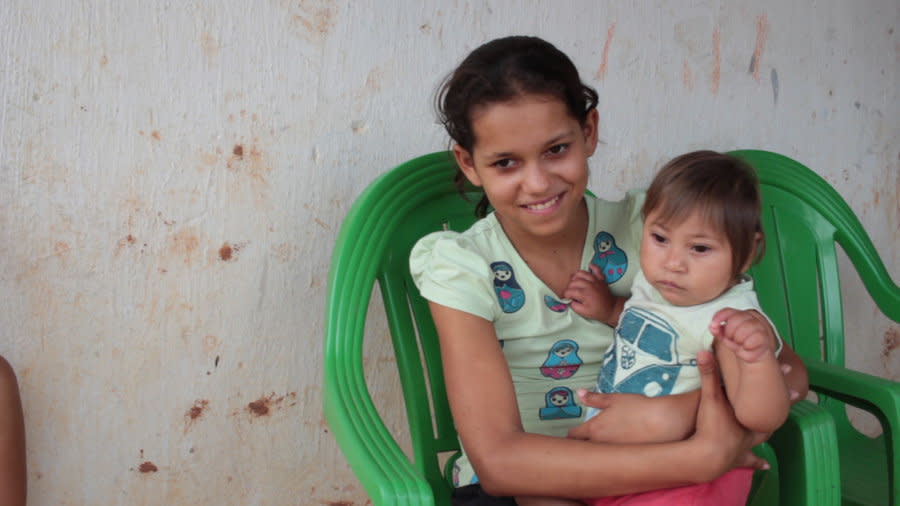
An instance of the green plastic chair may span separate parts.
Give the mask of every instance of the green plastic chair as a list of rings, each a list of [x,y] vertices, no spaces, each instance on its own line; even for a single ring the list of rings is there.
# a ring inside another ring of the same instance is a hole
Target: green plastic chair
[[[451,488],[449,469],[459,447],[446,396],[437,337],[428,306],[415,287],[408,270],[408,254],[418,238],[440,229],[464,230],[474,222],[474,194],[470,203],[460,197],[452,183],[456,164],[448,152],[440,152],[420,157],[398,166],[376,179],[355,201],[343,223],[333,253],[328,285],[324,361],[323,405],[326,418],[348,462],[375,505],[448,505]],[[756,448],[772,465],[772,471],[756,474],[751,505],[826,505],[839,503],[834,424],[827,411],[805,400],[792,408],[791,416],[771,444]],[[367,309],[376,283],[379,287],[395,351],[412,443],[412,455],[406,456],[376,411],[366,384],[362,359]]]
[[[900,505],[900,468],[897,464],[900,456],[900,384],[845,368],[845,336],[836,244],[843,249],[878,308],[891,320],[900,323],[900,289],[890,277],[860,222],[841,196],[821,177],[794,160],[767,151],[738,151],[733,153],[751,163],[759,173],[764,203],[763,218],[767,244],[766,254],[760,264],[752,269],[762,306],[783,336],[801,356],[808,369],[811,389],[817,393],[819,405],[831,413],[836,425],[840,457],[840,486],[843,504]],[[845,403],[874,414],[881,423],[884,433],[874,439],[855,430],[848,421]],[[874,339],[848,332],[852,340]]]

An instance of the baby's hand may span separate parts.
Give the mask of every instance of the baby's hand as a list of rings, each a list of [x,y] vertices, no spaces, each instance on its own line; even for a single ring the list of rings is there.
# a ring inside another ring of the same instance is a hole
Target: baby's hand
[[[570,308],[578,314],[584,317],[605,322],[609,319],[614,309],[615,300],[601,271],[597,266],[590,264],[590,271],[578,270],[573,275],[563,295],[566,299],[571,299]]]
[[[761,362],[767,356],[774,356],[775,345],[771,327],[753,311],[741,311],[731,308],[726,308],[717,312],[709,326],[710,331],[720,344],[732,350],[739,360],[749,363]]]

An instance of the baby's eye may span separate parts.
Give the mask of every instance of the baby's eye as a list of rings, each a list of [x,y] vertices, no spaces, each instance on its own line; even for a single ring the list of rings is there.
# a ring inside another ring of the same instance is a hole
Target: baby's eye
[[[546,151],[552,155],[559,155],[564,153],[569,149],[569,144],[565,143],[561,144],[558,144],[551,147]]]
[[[692,246],[692,250],[695,252],[700,253],[705,253],[711,250],[711,246],[699,244],[697,245]]]
[[[666,238],[663,236],[657,233],[651,233],[651,237],[653,241],[658,243],[663,244],[666,242]]]

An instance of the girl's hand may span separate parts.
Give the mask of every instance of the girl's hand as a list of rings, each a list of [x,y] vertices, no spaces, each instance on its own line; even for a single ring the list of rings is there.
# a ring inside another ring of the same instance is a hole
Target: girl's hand
[[[621,393],[611,394],[595,393],[580,388],[577,392],[581,404],[603,410],[589,420],[569,430],[569,438],[584,439],[594,442],[623,443],[644,443],[680,441],[693,434],[699,396],[699,391],[682,394],[650,398],[642,395]]]
[[[574,273],[566,289],[563,293],[564,298],[571,299],[570,308],[583,317],[608,323],[614,315],[617,299],[611,292],[600,268],[590,263],[589,271],[579,270]]]
[[[714,479],[730,469],[741,467],[749,467],[757,469],[768,469],[770,464],[750,451],[753,446],[765,440],[766,435],[754,433],[745,429],[737,422],[732,409],[720,384],[720,379],[714,357],[710,351],[700,351],[697,356],[698,369],[701,376],[701,390],[697,418],[696,431],[690,440],[700,443],[703,450],[714,462],[714,472],[707,481]]]
[[[755,363],[774,353],[776,346],[774,335],[768,322],[756,316],[756,311],[741,311],[731,308],[724,308],[715,314],[708,328],[717,341],[731,350],[739,360],[748,363]]]

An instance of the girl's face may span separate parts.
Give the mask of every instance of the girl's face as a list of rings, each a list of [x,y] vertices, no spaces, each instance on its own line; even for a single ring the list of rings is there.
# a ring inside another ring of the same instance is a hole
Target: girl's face
[[[655,287],[666,300],[676,306],[689,306],[707,302],[721,295],[736,282],[732,269],[731,247],[725,235],[708,224],[701,214],[696,212],[680,223],[662,223],[657,212],[653,211],[645,218],[640,255],[641,269],[650,284]],[[749,261],[742,271],[749,266]]]
[[[597,111],[592,109],[583,127],[569,112],[565,104],[556,98],[543,95],[526,95],[507,102],[494,103],[475,109],[472,115],[472,127],[476,140],[471,154],[456,144],[454,151],[457,162],[470,182],[483,188],[505,231],[515,245],[518,238],[529,240],[574,232],[577,225],[588,177],[587,159],[593,154],[597,141]]]

